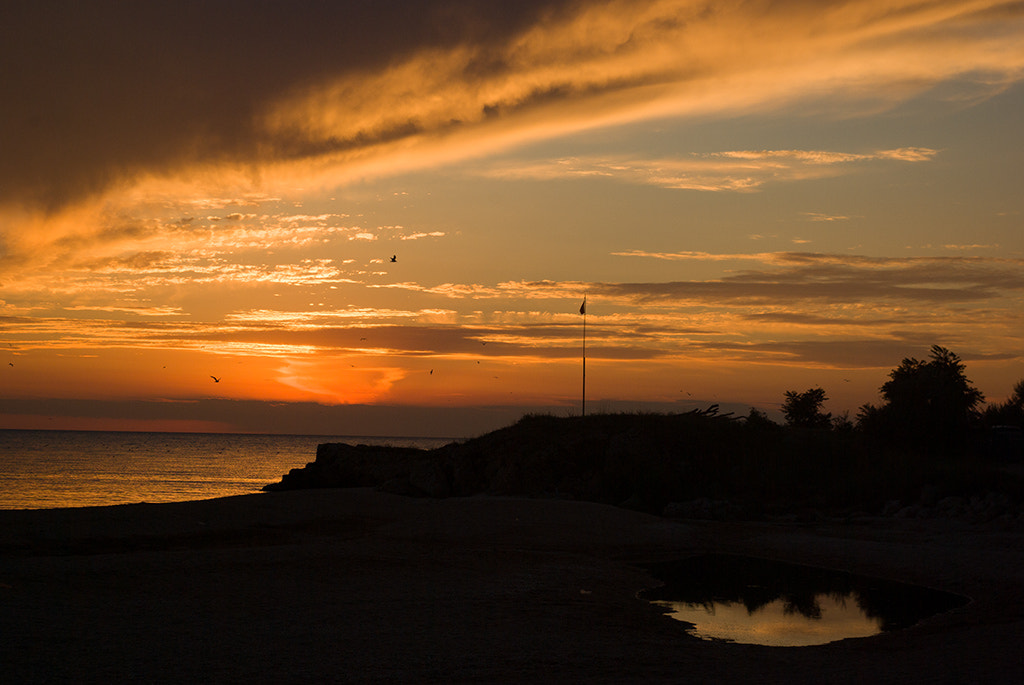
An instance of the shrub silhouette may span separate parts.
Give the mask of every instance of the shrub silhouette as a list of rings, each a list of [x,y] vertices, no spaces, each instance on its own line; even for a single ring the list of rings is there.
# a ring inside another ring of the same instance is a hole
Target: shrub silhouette
[[[1015,384],[1011,397],[1004,402],[987,407],[983,415],[983,421],[986,426],[1013,426],[1024,429],[1024,378]]]
[[[831,427],[832,414],[821,412],[823,403],[828,399],[823,388],[811,388],[801,394],[795,391],[786,391],[782,410],[788,426],[794,427],[818,429],[827,429]]]
[[[901,447],[946,454],[964,449],[968,443],[972,429],[979,425],[980,413],[977,406],[985,401],[983,394],[973,386],[964,373],[964,365],[956,354],[938,345],[932,345],[929,362],[908,357],[889,374],[890,380],[881,386],[880,391],[885,401],[880,407],[865,403],[858,412],[858,427],[869,434]]]

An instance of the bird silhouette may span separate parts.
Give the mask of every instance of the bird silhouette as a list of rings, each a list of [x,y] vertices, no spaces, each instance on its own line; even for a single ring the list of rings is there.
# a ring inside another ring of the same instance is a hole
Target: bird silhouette
[[[390,262],[394,263],[397,262],[397,257],[396,255],[392,255],[390,259]]]
[[[214,381],[215,383],[219,383],[220,381],[220,379],[212,375],[210,376]]]

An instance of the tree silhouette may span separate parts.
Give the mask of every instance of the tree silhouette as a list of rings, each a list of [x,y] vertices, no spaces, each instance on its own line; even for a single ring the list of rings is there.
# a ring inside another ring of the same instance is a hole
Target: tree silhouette
[[[984,423],[988,426],[1015,426],[1024,429],[1024,378],[1015,384],[1012,395],[1005,402],[992,405],[986,408],[984,415]]]
[[[753,407],[751,407],[747,417],[745,417],[745,425],[754,429],[775,429],[779,428],[778,424],[771,420],[765,412]]]
[[[965,376],[963,363],[956,354],[938,345],[932,345],[929,362],[908,357],[889,374],[890,379],[879,388],[885,403],[879,407],[868,404],[861,407],[858,416],[858,426],[866,431],[908,446],[925,448],[935,451],[946,452],[963,447],[972,428],[977,424],[980,414],[977,406],[984,402],[984,396]]]
[[[813,388],[801,393],[792,390],[785,392],[785,401],[781,407],[788,426],[807,428],[829,428],[831,424],[831,413],[823,413],[821,409],[824,402],[828,399],[825,392],[822,388]]]

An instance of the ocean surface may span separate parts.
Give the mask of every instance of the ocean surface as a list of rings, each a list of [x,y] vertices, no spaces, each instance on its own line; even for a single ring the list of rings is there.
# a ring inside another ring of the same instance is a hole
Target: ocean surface
[[[282,475],[315,459],[317,444],[328,442],[419,447],[427,449],[447,444],[453,439],[346,436],[332,436],[58,431],[0,430],[0,509],[28,509],[97,506],[145,502],[152,503],[195,500],[259,492],[264,484],[278,481]]]

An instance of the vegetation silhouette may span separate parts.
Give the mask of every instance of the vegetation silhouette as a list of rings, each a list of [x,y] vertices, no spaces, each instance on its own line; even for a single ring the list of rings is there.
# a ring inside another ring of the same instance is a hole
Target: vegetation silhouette
[[[787,426],[807,428],[827,428],[831,426],[832,414],[821,411],[823,404],[828,399],[824,390],[819,387],[808,390],[802,393],[794,391],[788,391],[784,392],[785,400],[782,407]]]
[[[983,413],[983,423],[988,426],[1010,426],[1024,428],[1024,380],[1020,380],[1015,385],[1011,397],[1002,403],[998,403],[986,408]]]
[[[866,404],[861,407],[858,416],[858,426],[866,432],[892,443],[908,448],[921,448],[945,454],[961,451],[969,444],[972,433],[979,427],[981,415],[978,406],[984,402],[984,395],[966,378],[964,365],[956,354],[935,344],[931,349],[930,362],[907,357],[890,374],[890,380],[881,386],[880,391],[885,401],[881,406]]]
[[[960,357],[936,345],[929,360],[904,359],[880,390],[884,404],[862,406],[856,424],[821,410],[828,395],[820,388],[785,393],[787,425],[780,425],[756,408],[745,417],[720,412],[718,406],[676,414],[623,413],[576,416],[526,415],[514,424],[478,437],[428,451],[331,443],[319,446],[316,461],[286,475],[266,490],[318,487],[375,487],[404,495],[438,497],[484,494],[570,498],[614,504],[661,515],[722,519],[777,517],[811,520],[824,516],[886,515],[963,517],[975,521],[1023,521],[1024,449],[1019,443],[1007,453],[1016,464],[992,458],[989,435],[996,419],[1004,430],[1021,434],[1024,382],[1018,383],[1013,397],[986,413],[978,410],[983,398],[966,377]]]

